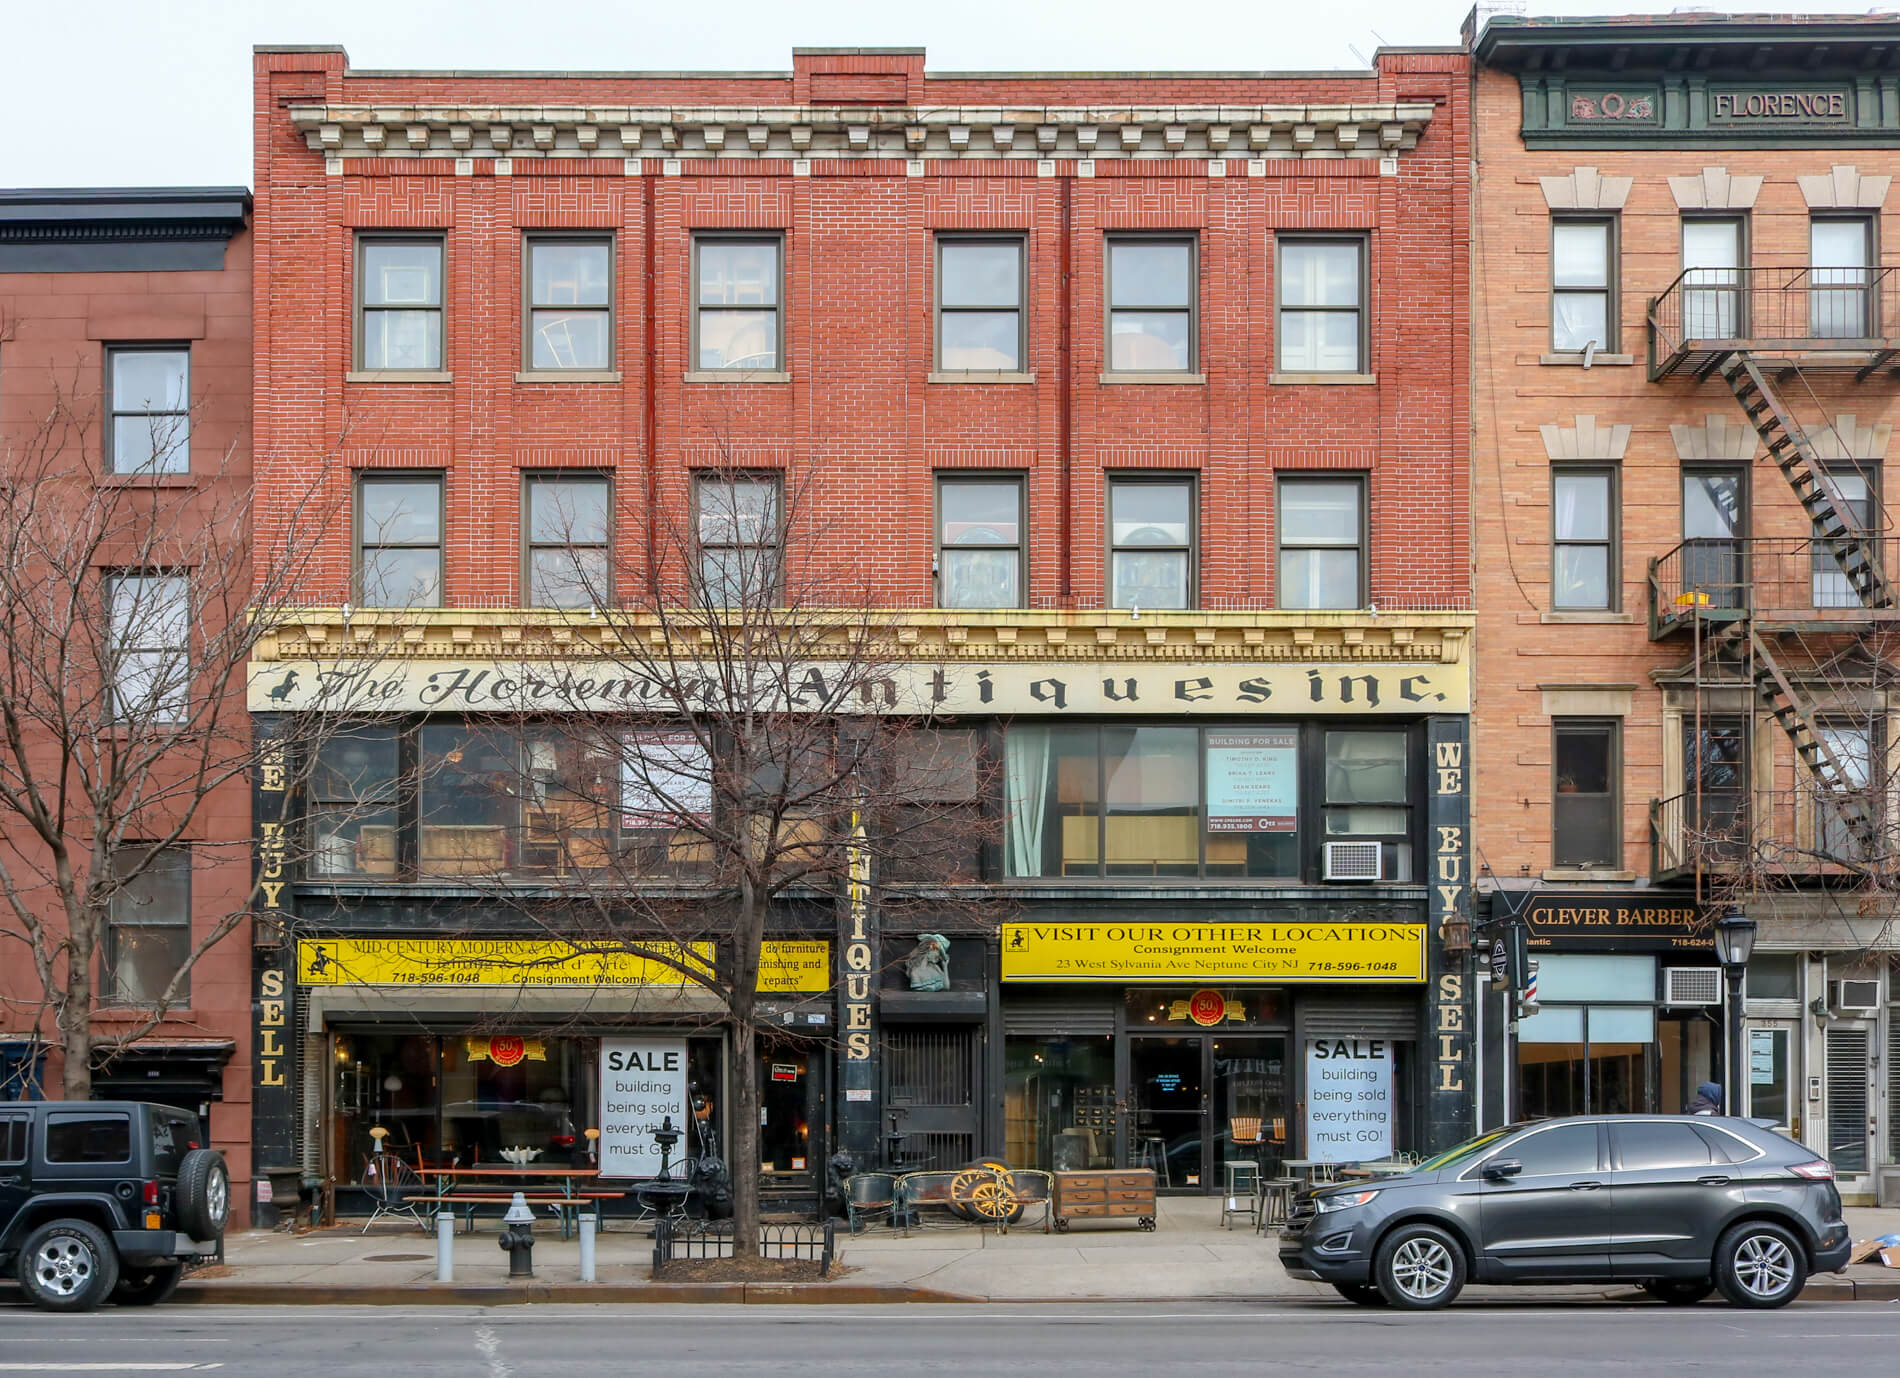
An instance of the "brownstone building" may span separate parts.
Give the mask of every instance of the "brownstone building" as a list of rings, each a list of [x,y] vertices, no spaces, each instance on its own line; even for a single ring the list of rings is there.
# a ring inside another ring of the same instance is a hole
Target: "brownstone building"
[[[252,864],[248,781],[214,773],[194,785],[192,761],[241,758],[249,735],[240,686],[207,705],[192,675],[193,655],[242,612],[251,579],[242,531],[226,526],[206,540],[205,523],[242,521],[250,476],[251,252],[245,188],[0,191],[0,441],[8,486],[7,621],[0,648],[7,670],[8,712],[22,739],[6,756],[0,870],[0,1100],[60,1096],[63,1074],[56,1015],[32,953],[54,953],[54,989],[66,989],[56,864],[28,821],[30,790],[50,809],[80,876],[98,859],[91,801],[111,800],[108,874],[133,877],[110,896],[108,922],[88,963],[97,997],[72,1007],[99,1040],[90,1081],[94,1097],[168,1102],[197,1114],[239,1183],[250,1178],[251,1014],[249,897]],[[193,951],[227,926],[231,930],[192,964]],[[105,665],[117,682],[103,685],[88,673]],[[194,552],[176,565],[162,557],[177,549]]]
[[[1781,1119],[1835,1163],[1846,1192],[1875,1192],[1900,1154],[1900,994],[1891,901],[1869,877],[1892,852],[1892,565],[1882,476],[1900,400],[1890,184],[1900,164],[1900,84],[1890,60],[1900,27],[1887,18],[1774,18],[1701,14],[1613,19],[1492,19],[1473,38],[1474,523],[1480,612],[1476,719],[1478,876],[1493,916],[1527,924],[1543,1005],[1493,1057],[1489,1115],[1682,1108],[1700,1081],[1732,1082],[1740,1110]],[[1708,945],[1709,921],[1736,905],[1760,933],[1746,979],[1746,1052],[1724,1057],[1723,984]]]

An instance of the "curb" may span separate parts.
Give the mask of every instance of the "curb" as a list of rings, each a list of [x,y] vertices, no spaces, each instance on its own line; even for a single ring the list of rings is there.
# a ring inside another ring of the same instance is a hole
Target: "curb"
[[[176,1303],[210,1305],[499,1306],[541,1304],[824,1305],[924,1304],[1047,1305],[1152,1301],[1151,1297],[986,1298],[906,1285],[799,1283],[652,1283],[636,1285],[532,1282],[513,1285],[416,1285],[391,1288],[289,1284],[184,1284],[173,1297]],[[1900,1281],[1829,1278],[1808,1283],[1798,1300],[1809,1302],[1900,1303]],[[1233,1297],[1167,1298],[1171,1301],[1236,1301]],[[1300,1295],[1254,1297],[1258,1301],[1311,1299]],[[1621,1292],[1592,1294],[1603,1300],[1625,1299]],[[1533,1302],[1551,1300],[1541,1296],[1524,1299]]]
[[[293,1284],[218,1283],[180,1286],[172,1299],[176,1303],[215,1305],[256,1305],[487,1306],[584,1303],[865,1305],[869,1304],[966,1303],[975,1299],[944,1291],[901,1285],[867,1285],[811,1283],[653,1283],[641,1285],[531,1282],[513,1285],[428,1284],[390,1288]]]

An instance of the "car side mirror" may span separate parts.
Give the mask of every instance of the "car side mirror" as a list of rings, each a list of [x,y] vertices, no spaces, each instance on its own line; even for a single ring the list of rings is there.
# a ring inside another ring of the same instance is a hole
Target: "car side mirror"
[[[1487,1163],[1483,1169],[1483,1175],[1486,1179],[1499,1180],[1516,1176],[1522,1172],[1522,1163],[1514,1159],[1496,1159]]]

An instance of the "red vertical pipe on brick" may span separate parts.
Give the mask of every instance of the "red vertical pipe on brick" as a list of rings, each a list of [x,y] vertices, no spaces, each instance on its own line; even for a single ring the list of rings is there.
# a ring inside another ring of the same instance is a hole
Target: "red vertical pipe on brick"
[[[646,489],[645,537],[649,587],[657,598],[659,585],[659,571],[657,565],[657,511],[658,507],[657,416],[656,255],[657,225],[655,215],[654,178],[649,175],[642,177],[645,230],[644,257],[645,339],[644,360],[644,413],[643,418]]]
[[[1060,514],[1059,593],[1065,605],[1072,596],[1072,551],[1073,505],[1071,467],[1071,419],[1073,382],[1071,364],[1072,297],[1071,284],[1071,217],[1072,177],[1064,176],[1058,179],[1060,191],[1060,248],[1058,332],[1058,470]]]

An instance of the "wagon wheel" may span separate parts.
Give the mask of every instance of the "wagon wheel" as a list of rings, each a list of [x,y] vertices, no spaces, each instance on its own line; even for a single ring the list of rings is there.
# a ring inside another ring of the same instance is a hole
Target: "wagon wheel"
[[[952,1205],[963,1218],[992,1223],[1012,1224],[1021,1218],[1025,1208],[1014,1197],[1007,1180],[1001,1174],[987,1168],[974,1168],[958,1173],[951,1183]]]

